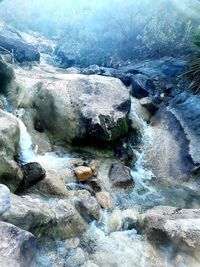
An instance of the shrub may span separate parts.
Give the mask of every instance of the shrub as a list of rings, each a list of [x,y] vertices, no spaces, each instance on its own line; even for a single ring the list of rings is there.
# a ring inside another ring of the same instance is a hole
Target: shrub
[[[193,56],[189,61],[189,69],[185,72],[183,76],[187,78],[192,81],[191,82],[189,88],[189,89],[195,93],[198,93],[200,90],[200,28],[199,30],[195,36],[193,42],[194,46],[193,47],[194,51],[194,55]]]

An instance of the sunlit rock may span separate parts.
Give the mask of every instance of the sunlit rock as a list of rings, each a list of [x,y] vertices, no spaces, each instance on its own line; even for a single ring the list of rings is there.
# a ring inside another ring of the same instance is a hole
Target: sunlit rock
[[[109,193],[107,192],[103,192],[103,191],[101,192],[97,192],[96,195],[96,199],[97,199],[99,203],[102,208],[112,208],[113,205],[111,197]]]
[[[40,128],[44,131],[47,131],[51,133],[56,141],[72,142],[77,140],[82,141],[87,140],[89,143],[102,141],[103,142],[110,142],[114,141],[128,132],[128,125],[127,116],[130,109],[130,99],[128,91],[118,79],[108,77],[96,76],[72,75],[66,75],[63,80],[55,81],[47,81],[38,83],[35,87],[35,92],[33,98],[32,104],[36,112],[34,120],[36,129],[40,124]]]
[[[84,166],[79,166],[75,168],[74,171],[76,176],[79,182],[80,181],[86,181],[90,179],[92,177],[93,173],[92,169],[90,167]]]

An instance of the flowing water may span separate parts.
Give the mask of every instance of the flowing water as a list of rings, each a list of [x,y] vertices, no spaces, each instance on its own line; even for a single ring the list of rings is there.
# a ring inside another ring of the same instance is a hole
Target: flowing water
[[[106,210],[102,211],[100,222],[92,222],[87,232],[81,237],[62,241],[60,240],[52,240],[47,237],[41,240],[40,249],[35,267],[76,267],[80,266],[89,267],[167,267],[173,266],[178,267],[189,267],[198,267],[196,262],[192,262],[191,258],[184,256],[184,261],[179,264],[172,265],[170,260],[172,253],[169,248],[163,248],[165,251],[157,250],[141,235],[134,228],[129,230],[123,220],[125,213],[135,214],[157,205],[172,205],[182,207],[187,207],[187,201],[191,202],[191,195],[189,189],[179,188],[158,188],[152,182],[155,178],[152,172],[144,167],[144,151],[151,143],[152,128],[137,115],[134,109],[131,110],[137,118],[137,122],[141,127],[142,143],[139,149],[133,150],[137,156],[137,161],[135,165],[132,169],[132,175],[134,179],[135,187],[131,191],[123,193],[112,193],[114,205],[114,209],[110,211]],[[47,153],[43,155],[39,155],[33,148],[31,137],[22,121],[24,110],[20,109],[16,113],[20,129],[20,151],[21,149],[20,159],[22,163],[27,163],[33,161],[39,162],[46,170],[51,169],[59,170],[63,169],[67,166],[67,162],[70,158],[69,154],[59,156],[55,153]],[[4,100],[4,106],[7,113],[12,110],[5,97]]]

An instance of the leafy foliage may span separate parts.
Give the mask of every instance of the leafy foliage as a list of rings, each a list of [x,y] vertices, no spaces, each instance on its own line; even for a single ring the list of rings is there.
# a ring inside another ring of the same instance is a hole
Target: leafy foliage
[[[194,46],[195,52],[194,56],[189,62],[189,69],[188,71],[184,73],[184,76],[190,80],[191,80],[191,85],[190,83],[189,89],[193,91],[195,93],[199,93],[200,91],[200,28],[199,30],[195,36],[194,38],[194,42],[195,48]]]

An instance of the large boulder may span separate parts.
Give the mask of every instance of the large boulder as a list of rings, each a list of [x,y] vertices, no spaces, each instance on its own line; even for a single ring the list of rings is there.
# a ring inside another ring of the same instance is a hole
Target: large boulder
[[[13,224],[25,230],[30,231],[37,235],[48,234],[48,236],[55,238],[60,238],[65,239],[73,236],[77,236],[82,233],[87,229],[87,225],[83,219],[73,206],[68,200],[64,199],[54,199],[50,201],[41,198],[32,196],[27,196],[21,197],[11,194],[10,199],[11,206],[10,210],[6,212],[0,216],[0,220],[2,220]]]
[[[151,169],[156,176],[160,178],[166,178],[175,181],[183,181],[188,180],[191,176],[195,175],[199,176],[200,156],[200,134],[199,130],[200,120],[200,98],[198,95],[194,95],[188,92],[185,92],[178,95],[169,102],[168,106],[160,109],[152,119],[151,126],[151,143],[147,149],[145,158],[146,160],[146,166]]]
[[[128,132],[127,115],[130,109],[131,102],[128,91],[118,79],[108,77],[76,75],[66,75],[65,80],[61,80],[41,82],[35,87],[35,92],[33,98],[32,105],[36,112],[35,119],[35,128],[41,131],[45,130],[49,132],[54,136],[54,140],[59,141],[72,142],[77,140],[81,141],[86,139],[91,142],[97,141],[113,142]]]
[[[200,249],[200,210],[196,209],[180,209],[172,207],[166,206],[159,206],[147,211],[143,216],[143,223],[144,231],[147,235],[148,239],[152,241],[157,243],[166,244],[166,242],[172,242],[176,249],[181,250],[196,257],[199,261]]]
[[[200,164],[200,129],[199,131],[200,123],[200,97],[187,92],[185,92],[176,96],[170,103],[169,108],[170,110],[179,122],[184,132],[189,143],[188,146],[189,150],[189,154],[195,164]]]
[[[152,170],[153,174],[158,178],[169,181],[178,183],[181,181],[187,181],[190,177],[191,174],[194,167],[191,157],[189,153],[189,146],[187,138],[180,123],[170,110],[163,106],[152,119],[151,124],[149,127],[149,133],[150,141],[146,148],[144,155],[145,157],[145,164],[147,168]]]
[[[19,144],[20,132],[18,122],[16,118],[12,115],[8,113],[1,110],[0,111],[0,182],[7,185],[11,190],[15,190],[16,188],[19,184],[21,180],[22,176],[22,174],[15,160],[15,159],[19,154]]]
[[[4,222],[0,222],[0,241],[1,239],[0,246],[0,266],[5,266],[12,267],[10,266],[22,267],[33,266],[35,257],[37,252],[37,246],[36,239],[32,234],[17,227],[11,224]]]

